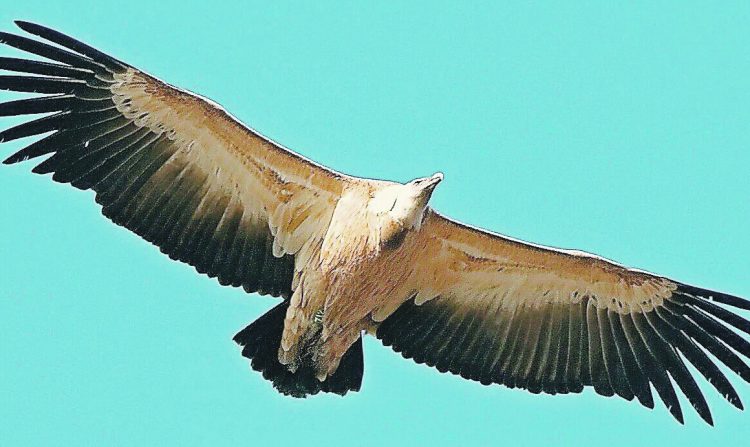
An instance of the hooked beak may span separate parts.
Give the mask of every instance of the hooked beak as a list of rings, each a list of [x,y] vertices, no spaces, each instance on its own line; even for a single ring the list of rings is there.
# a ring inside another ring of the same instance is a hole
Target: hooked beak
[[[422,188],[422,195],[425,199],[425,203],[429,200],[433,192],[436,187],[443,179],[443,173],[437,173],[425,181]]]
[[[426,187],[433,189],[442,181],[444,177],[442,173],[438,172],[431,177],[429,179],[426,183]]]

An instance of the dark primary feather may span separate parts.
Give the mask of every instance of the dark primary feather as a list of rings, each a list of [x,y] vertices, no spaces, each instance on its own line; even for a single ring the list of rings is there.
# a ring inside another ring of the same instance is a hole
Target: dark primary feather
[[[73,109],[78,101],[73,94],[64,95],[51,96],[38,98],[29,98],[5,102],[0,104],[0,117],[5,116],[9,116],[46,113],[68,111]]]
[[[730,403],[741,410],[743,405],[734,387],[706,351],[750,383],[750,369],[745,362],[750,356],[750,344],[731,328],[747,332],[750,328],[747,320],[720,304],[748,310],[748,302],[740,298],[680,284],[663,305],[647,312],[619,313],[597,307],[594,300],[586,297],[562,311],[559,304],[533,309],[519,308],[513,313],[493,311],[487,306],[476,309],[462,305],[461,297],[441,296],[417,306],[411,298],[378,326],[377,337],[405,357],[487,384],[494,383],[552,394],[582,391],[586,387],[593,387],[597,393],[607,396],[617,395],[629,400],[635,396],[642,405],[653,409],[652,386],[676,420],[683,421],[680,404],[672,384],[672,379],[700,416],[709,424],[714,423],[706,399],[686,366],[686,360]],[[460,361],[451,361],[458,352]],[[472,324],[466,324],[467,315]]]
[[[652,318],[652,312],[634,314],[633,317],[637,327],[641,334],[647,342],[647,346],[652,354],[677,384],[694,408],[705,421],[712,425],[712,418],[705,399],[693,378],[672,345],[668,344],[658,329],[658,326]]]
[[[633,400],[634,394],[626,377],[624,369],[617,351],[617,346],[614,340],[607,309],[603,308],[597,308],[598,324],[600,331],[601,344],[605,367],[609,381],[617,395],[627,400]]]
[[[637,361],[635,352],[629,342],[621,321],[620,314],[613,311],[607,311],[612,337],[617,354],[623,367],[624,376],[628,383],[630,388],[634,394],[643,405],[649,408],[653,408],[654,403],[646,374]]]
[[[77,53],[105,66],[110,70],[116,72],[124,72],[128,67],[128,65],[92,47],[59,32],[43,26],[28,22],[19,20],[14,22],[23,30],[37,36],[70,49]]]
[[[289,297],[294,266],[291,254],[277,259],[271,251],[272,236],[264,219],[243,212],[240,206],[220,189],[210,188],[206,175],[175,156],[177,148],[170,139],[137,125],[117,111],[110,88],[115,75],[129,69],[128,65],[70,37],[45,27],[27,22],[16,22],[20,28],[52,43],[47,43],[0,31],[0,43],[52,60],[47,62],[0,56],[0,70],[23,74],[19,75],[0,75],[0,90],[53,95],[14,100],[0,104],[0,116],[21,116],[44,113],[48,115],[32,119],[0,132],[0,142],[9,141],[51,133],[9,156],[3,163],[11,164],[52,154],[32,170],[37,173],[53,173],[53,180],[96,191],[96,201],[102,205],[104,215],[160,247],[170,257],[193,265],[198,271],[217,278],[221,284],[243,286],[247,291]]]
[[[4,75],[0,77],[0,90],[14,91],[18,92],[51,94],[56,93],[66,93],[71,94],[80,92],[86,89],[87,85],[85,81],[74,79],[64,79],[52,77],[39,77],[8,75]]]
[[[0,69],[17,72],[57,77],[71,78],[84,80],[93,76],[94,74],[92,71],[54,63],[45,62],[22,59],[6,57],[0,57]]]
[[[108,66],[106,67],[84,56],[41,42],[21,36],[5,32],[0,32],[0,43],[49,59],[80,69],[87,69],[111,79],[112,75],[115,69],[120,70],[120,67]]]

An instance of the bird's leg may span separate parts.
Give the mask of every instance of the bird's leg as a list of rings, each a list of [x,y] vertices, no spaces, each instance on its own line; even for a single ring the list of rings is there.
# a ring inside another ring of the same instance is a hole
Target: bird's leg
[[[299,349],[303,337],[307,331],[309,325],[310,319],[306,314],[304,307],[302,305],[302,288],[298,288],[293,294],[291,301],[286,313],[281,341],[278,351],[278,359],[281,364],[286,365],[288,370],[292,373],[296,371],[299,366]]]
[[[335,373],[343,356],[361,335],[361,331],[353,326],[348,328],[341,328],[325,339],[321,338],[314,352],[313,359],[316,372],[316,378],[322,382]]]
[[[303,288],[298,288],[294,293],[291,299],[289,308],[287,310],[282,337],[278,352],[278,359],[281,364],[286,365],[288,370],[292,373],[296,372],[303,360],[308,354],[310,348],[316,344],[315,340],[320,333],[324,316],[323,310],[310,294],[303,296]]]

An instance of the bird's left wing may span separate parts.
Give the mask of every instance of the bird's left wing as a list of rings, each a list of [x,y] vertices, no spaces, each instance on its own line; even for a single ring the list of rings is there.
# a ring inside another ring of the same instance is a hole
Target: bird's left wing
[[[295,255],[301,255],[323,235],[347,177],[321,167],[289,151],[242,125],[214,103],[169,85],[65,35],[45,27],[24,22],[16,22],[23,30],[47,40],[50,44],[8,33],[0,33],[0,42],[54,62],[0,57],[0,70],[20,72],[25,74],[0,76],[0,90],[50,94],[46,96],[0,103],[0,116],[49,114],[0,132],[0,142],[53,132],[9,157],[4,163],[15,163],[53,153],[33,170],[38,173],[53,173],[53,179],[83,189],[93,189],[105,216],[159,246],[168,256],[190,264],[224,284],[243,286],[248,291],[289,296],[292,288]]]
[[[414,241],[413,273],[403,290],[409,300],[390,303],[372,314],[377,326],[377,336],[405,357],[487,384],[498,383],[535,392],[558,393],[578,392],[590,385],[601,395],[637,399],[645,406],[653,408],[652,385],[675,418],[682,422],[681,408],[669,377],[678,385],[698,413],[710,424],[712,414],[685,361],[690,362],[732,404],[742,409],[739,397],[710,354],[750,383],[750,370],[742,357],[750,358],[750,343],[737,332],[750,333],[750,322],[733,312],[737,308],[750,310],[750,302],[734,296],[693,287],[641,271],[628,269],[595,256],[530,245],[466,226],[430,211]]]

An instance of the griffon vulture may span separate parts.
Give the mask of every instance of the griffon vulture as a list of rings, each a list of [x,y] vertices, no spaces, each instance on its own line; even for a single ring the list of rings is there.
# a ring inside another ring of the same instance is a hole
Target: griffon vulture
[[[0,76],[0,89],[47,95],[0,103],[0,116],[44,114],[0,133],[0,142],[49,133],[6,159],[6,165],[46,156],[32,171],[78,188],[93,190],[105,216],[151,242],[171,258],[187,263],[221,283],[284,299],[281,303],[234,336],[244,355],[282,393],[300,398],[323,391],[342,394],[360,389],[363,372],[362,336],[368,332],[407,358],[486,384],[496,383],[540,393],[580,393],[586,386],[605,396],[617,395],[653,408],[655,391],[677,421],[683,418],[674,383],[704,420],[712,423],[710,409],[689,368],[688,361],[732,405],[743,408],[739,396],[716,362],[721,362],[746,381],[750,381],[750,344],[739,332],[750,333],[750,322],[734,311],[750,309],[750,301],[619,265],[592,255],[529,244],[453,221],[427,206],[441,174],[402,183],[351,177],[320,166],[246,127],[213,102],[170,85],[70,37],[43,26],[18,21],[19,28],[43,40],[0,32],[0,42],[50,61],[0,57],[0,69],[22,74]]]

